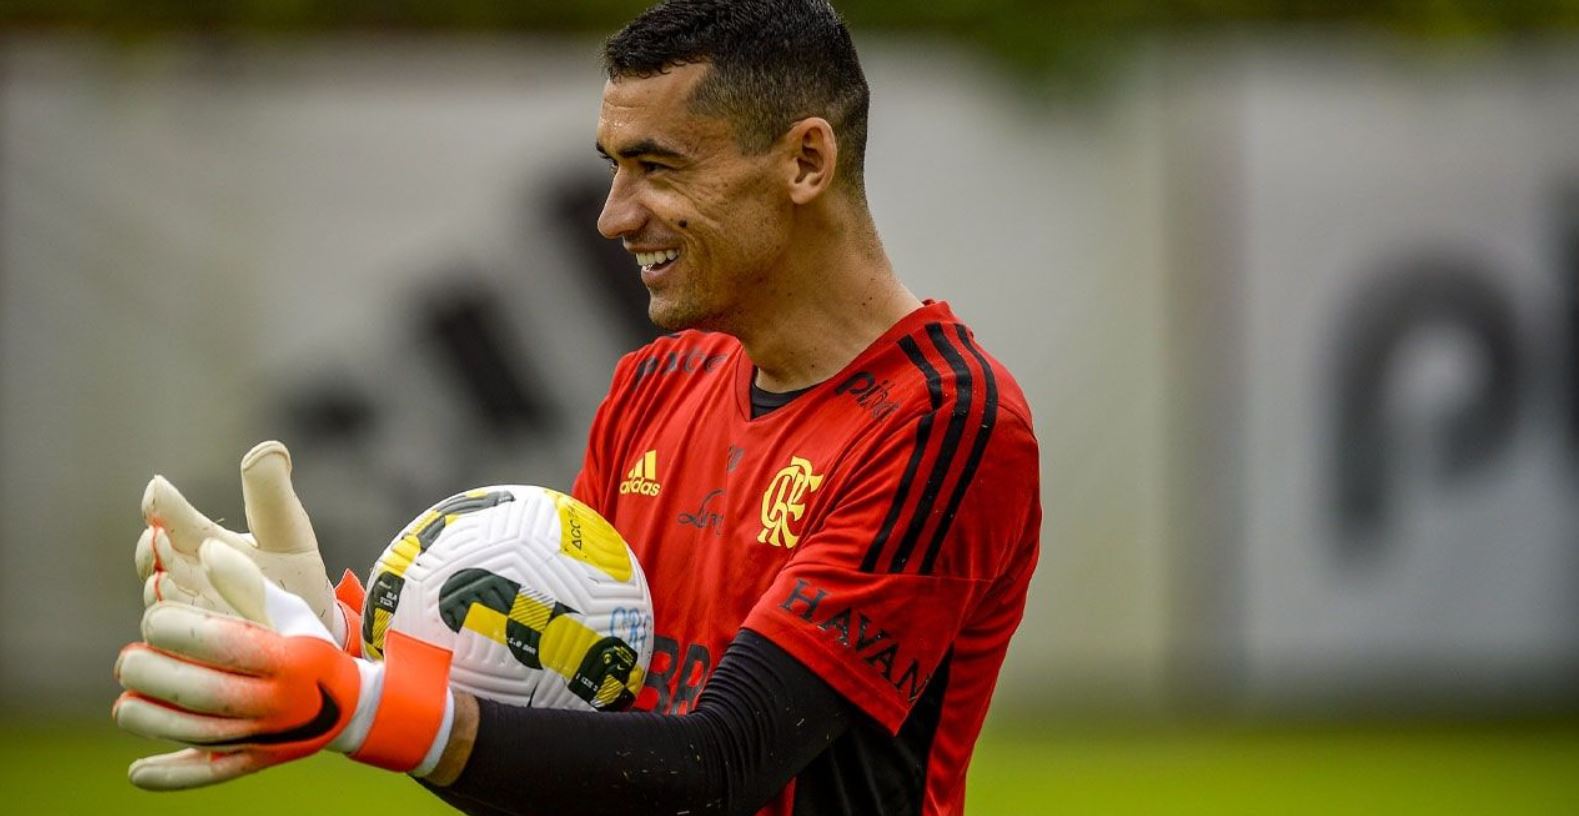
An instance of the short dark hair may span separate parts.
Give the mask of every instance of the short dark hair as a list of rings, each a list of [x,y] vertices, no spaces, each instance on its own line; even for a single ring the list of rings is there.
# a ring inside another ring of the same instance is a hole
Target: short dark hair
[[[765,151],[796,122],[816,115],[832,125],[839,150],[836,177],[858,194],[862,194],[869,100],[869,90],[847,27],[827,0],[668,0],[645,11],[605,43],[602,56],[609,79],[652,76],[679,65],[705,63],[712,67],[690,100],[694,111],[731,119],[739,147],[749,154]]]

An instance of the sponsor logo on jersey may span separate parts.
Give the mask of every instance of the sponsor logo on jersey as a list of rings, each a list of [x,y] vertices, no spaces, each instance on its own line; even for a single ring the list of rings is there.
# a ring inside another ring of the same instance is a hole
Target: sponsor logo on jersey
[[[901,656],[908,651],[903,649],[899,641],[867,615],[865,611],[834,599],[828,591],[803,579],[798,580],[780,604],[779,608],[824,632],[831,633],[836,642],[852,652],[911,702],[917,700],[931,677],[923,676],[918,661]]]
[[[713,661],[709,648],[703,643],[688,643],[683,640],[656,633],[645,687],[637,704],[644,710],[648,709],[659,714],[685,714],[693,708],[708,678]]]
[[[855,373],[835,387],[835,394],[849,394],[858,405],[868,410],[873,420],[881,419],[891,414],[899,408],[899,403],[891,399],[889,389],[892,383],[888,380],[879,381],[871,374],[864,371]]]
[[[657,450],[648,450],[636,462],[620,485],[619,490],[620,494],[636,494],[656,497],[660,494],[661,486],[657,478]]]
[[[681,373],[712,372],[728,358],[723,354],[708,354],[702,351],[681,349],[643,358],[636,366],[634,383],[638,384],[648,376]]]
[[[681,525],[690,526],[704,531],[711,530],[715,536],[722,536],[722,528],[723,518],[721,513],[709,509],[709,505],[726,492],[720,488],[715,488],[707,493],[702,499],[699,507],[694,513],[682,512],[677,515],[677,522]]]
[[[799,535],[792,527],[805,514],[807,494],[816,490],[824,480],[824,475],[814,474],[811,461],[792,455],[790,464],[778,471],[763,494],[761,517],[763,528],[756,539],[760,542],[788,549],[798,545]]]

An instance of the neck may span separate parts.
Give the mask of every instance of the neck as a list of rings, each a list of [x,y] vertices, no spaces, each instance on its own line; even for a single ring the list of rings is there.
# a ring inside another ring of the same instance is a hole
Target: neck
[[[757,369],[756,385],[768,391],[783,392],[809,387],[832,377],[898,321],[923,304],[897,280],[868,217],[860,229],[844,228],[845,234],[829,242],[826,230],[819,240],[800,241],[797,245],[820,247],[822,252],[798,252],[795,264],[772,276],[770,300],[746,325],[733,330]]]

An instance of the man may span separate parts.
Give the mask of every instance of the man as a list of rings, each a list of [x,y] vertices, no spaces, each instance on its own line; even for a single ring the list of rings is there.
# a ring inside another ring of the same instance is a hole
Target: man
[[[602,513],[632,542],[655,595],[657,650],[636,712],[602,714],[513,708],[444,689],[442,656],[387,654],[386,665],[355,660],[333,647],[351,630],[331,601],[310,530],[290,490],[284,450],[262,445],[242,463],[254,542],[196,545],[197,538],[227,537],[157,478],[144,504],[152,528],[140,549],[151,595],[232,608],[275,631],[156,603],[143,622],[149,645],[130,646],[116,669],[127,688],[115,716],[128,729],[198,747],[133,765],[133,782],[158,789],[210,783],[328,747],[383,767],[412,771],[447,801],[471,813],[953,814],[963,811],[965,770],[1036,560],[1039,522],[1037,452],[1027,406],[1016,384],[943,304],[917,301],[892,273],[866,205],[862,169],[869,93],[847,30],[824,0],[670,0],[642,14],[604,46],[608,76],[596,139],[613,177],[598,229],[635,254],[655,324],[677,332],[623,358],[595,419],[574,495]],[[309,603],[252,578],[241,551]],[[268,560],[290,550],[294,573]]]

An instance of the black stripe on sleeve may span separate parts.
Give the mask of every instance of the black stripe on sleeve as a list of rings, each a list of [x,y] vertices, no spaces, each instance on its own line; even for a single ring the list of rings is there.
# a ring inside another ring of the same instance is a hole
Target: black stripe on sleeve
[[[974,383],[972,374],[961,355],[948,341],[940,323],[932,323],[925,326],[933,344],[948,363],[955,376],[955,397],[950,419],[944,434],[938,456],[912,515],[904,537],[896,550],[889,571],[896,573],[904,570],[931,515],[933,506],[951,466],[971,408]]]
[[[978,363],[983,374],[985,397],[981,424],[959,479],[955,486],[945,511],[926,553],[920,568],[920,574],[931,574],[935,560],[965,493],[973,480],[995,426],[998,410],[998,391],[994,372],[984,357],[974,346],[964,325],[956,323],[955,328],[962,344]]]
[[[907,336],[897,341],[911,362],[920,370],[927,382],[932,411],[921,417],[917,429],[913,451],[898,485],[894,500],[876,537],[863,560],[861,568],[865,572],[873,572],[904,505],[911,485],[925,452],[935,414],[942,402],[941,377],[926,359],[913,339]]]

